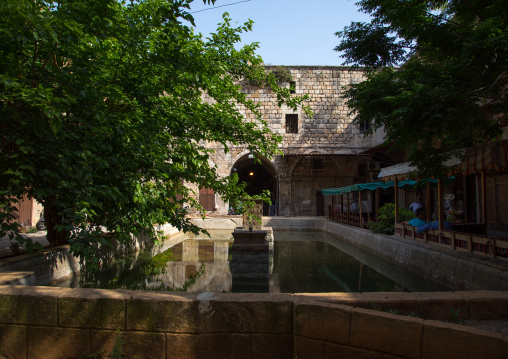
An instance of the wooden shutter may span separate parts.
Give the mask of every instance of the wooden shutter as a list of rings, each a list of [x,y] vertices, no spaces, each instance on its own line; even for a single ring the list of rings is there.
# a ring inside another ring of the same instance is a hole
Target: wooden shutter
[[[205,188],[201,188],[199,194],[199,202],[202,207],[207,211],[211,211],[214,210],[215,206],[215,194],[213,190],[214,189]]]

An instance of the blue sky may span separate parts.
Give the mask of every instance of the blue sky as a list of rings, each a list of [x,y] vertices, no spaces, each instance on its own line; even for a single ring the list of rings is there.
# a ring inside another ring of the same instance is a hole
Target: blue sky
[[[253,32],[243,34],[242,38],[244,43],[259,42],[260,47],[258,51],[266,64],[277,65],[342,65],[342,60],[333,48],[338,45],[338,39],[334,33],[341,30],[353,21],[369,21],[368,16],[359,12],[354,0],[253,0],[213,9],[209,8],[235,3],[243,0],[217,0],[215,5],[204,5],[202,0],[194,0],[191,10],[197,26],[196,30],[206,36],[210,32],[215,30],[217,23],[221,22],[223,13],[227,11],[234,22],[242,24],[249,19],[254,21]],[[203,9],[211,9],[199,12],[195,12]]]

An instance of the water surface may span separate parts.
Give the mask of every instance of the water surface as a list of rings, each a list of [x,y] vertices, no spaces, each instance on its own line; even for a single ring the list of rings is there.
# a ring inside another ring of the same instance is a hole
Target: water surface
[[[273,247],[266,254],[254,252],[247,255],[239,256],[233,247],[233,239],[231,235],[222,233],[215,236],[211,230],[212,238],[208,239],[191,237],[152,257],[149,252],[140,252],[134,256],[125,258],[94,272],[85,273],[53,283],[57,286],[114,289],[131,289],[200,292],[206,291],[223,292],[269,292],[273,293],[364,292],[437,291],[446,291],[450,289],[414,274],[405,269],[382,260],[368,253],[359,250],[324,233],[318,232],[274,232]],[[242,273],[238,273],[238,265],[233,265],[235,261],[243,267]],[[246,273],[245,268],[253,267],[251,273]]]

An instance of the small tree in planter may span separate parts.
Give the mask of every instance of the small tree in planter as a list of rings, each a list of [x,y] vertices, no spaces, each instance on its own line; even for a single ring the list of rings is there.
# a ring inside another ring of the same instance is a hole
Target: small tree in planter
[[[395,203],[388,203],[379,208],[378,213],[377,222],[369,221],[368,228],[374,233],[386,234],[391,235],[395,233],[395,229],[394,225],[395,221]],[[414,213],[409,210],[399,206],[399,221],[407,221],[415,217]]]

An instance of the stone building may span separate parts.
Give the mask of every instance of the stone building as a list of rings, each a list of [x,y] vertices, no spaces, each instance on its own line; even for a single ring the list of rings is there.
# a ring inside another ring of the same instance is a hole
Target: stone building
[[[284,154],[271,159],[261,158],[261,164],[255,164],[252,154],[244,147],[233,147],[226,155],[221,148],[214,144],[208,146],[216,151],[211,159],[217,167],[220,175],[226,176],[235,170],[241,179],[247,183],[247,193],[258,194],[264,189],[269,189],[272,194],[272,200],[277,202],[278,216],[317,216],[326,214],[329,198],[324,198],[321,194],[322,189],[337,187],[374,180],[381,167],[392,165],[395,161],[380,150],[384,135],[381,130],[370,136],[364,137],[365,126],[352,123],[354,118],[341,97],[344,86],[360,82],[364,79],[364,70],[345,67],[297,66],[286,66],[291,72],[293,83],[282,83],[283,86],[292,87],[297,95],[308,94],[310,98],[309,104],[313,112],[313,116],[309,117],[300,109],[295,112],[287,107],[278,108],[276,97],[270,89],[257,87],[251,84],[243,84],[242,89],[254,100],[260,102],[261,110],[271,129],[284,137],[280,147]],[[209,189],[200,189],[200,201],[210,214],[225,215],[228,210],[228,204],[224,202]],[[248,113],[244,113],[246,122],[250,120]],[[265,216],[269,205],[265,205]]]

